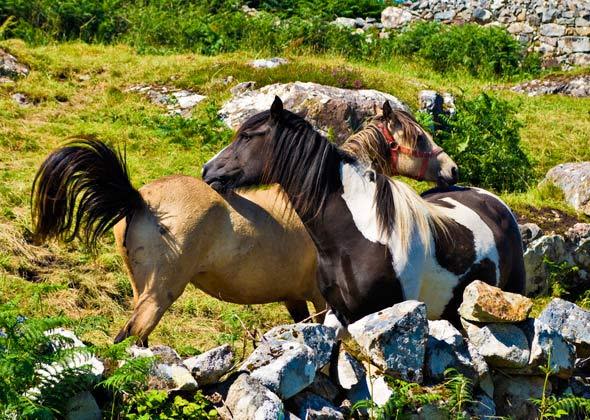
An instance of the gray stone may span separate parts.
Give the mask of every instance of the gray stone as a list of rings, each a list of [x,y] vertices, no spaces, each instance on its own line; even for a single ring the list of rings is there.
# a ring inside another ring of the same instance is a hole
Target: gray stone
[[[551,22],[557,11],[555,8],[549,7],[547,8],[545,8],[542,13],[542,22],[545,23]]]
[[[532,376],[514,376],[510,377],[499,373],[494,379],[495,386],[494,399],[496,407],[496,415],[501,416],[509,416],[521,420],[534,420],[538,418],[538,409],[531,399],[538,399],[542,397],[543,393],[544,378]],[[550,382],[548,392],[550,392],[551,388]]]
[[[296,341],[309,347],[315,351],[316,366],[319,370],[330,361],[333,349],[336,343],[336,329],[320,324],[306,323],[300,324],[290,324],[278,326],[273,328],[264,334],[264,339],[271,341],[277,340]]]
[[[335,381],[344,389],[350,389],[362,382],[366,375],[366,371],[362,364],[346,351],[341,351],[338,356]]]
[[[507,29],[508,32],[512,34],[531,34],[534,32],[534,28],[531,27],[528,23],[524,22],[516,22],[511,24],[510,24]]]
[[[234,97],[224,104],[219,113],[224,122],[235,130],[250,117],[258,113],[269,109],[275,97],[279,96],[282,100],[286,109],[306,116],[307,120],[317,129],[324,134],[332,130],[337,135],[336,140],[339,144],[352,135],[365,119],[374,116],[375,108],[380,109],[385,101],[389,101],[393,108],[408,110],[399,100],[391,95],[374,90],[356,90],[344,89],[312,83],[295,82],[291,83],[267,85],[259,89],[245,92]]]
[[[367,316],[349,325],[348,329],[353,338],[358,342],[363,352],[379,367],[387,374],[399,377],[405,380],[416,382],[421,382],[423,378],[423,367],[428,328],[426,317],[426,307],[424,303],[410,300],[397,304],[392,307]]]
[[[172,348],[168,346],[164,345],[157,345],[150,347],[152,354],[157,358],[158,362],[169,364],[173,364],[182,365],[182,360],[177,352]]]
[[[511,324],[490,324],[479,327],[475,325],[463,321],[469,339],[490,366],[494,367],[515,368],[520,368],[526,366],[529,360],[530,354],[529,344],[526,336],[522,330],[515,325]]]
[[[492,14],[489,10],[481,8],[475,8],[472,15],[474,20],[481,23],[485,23],[489,22],[492,18]]]
[[[575,19],[575,26],[578,27],[590,27],[590,19],[579,17]]]
[[[231,414],[232,418],[237,419],[272,420],[282,419],[285,416],[283,403],[277,395],[262,385],[259,381],[247,374],[241,374],[233,383],[230,387],[228,393],[225,403]]]
[[[421,90],[418,95],[420,111],[426,112],[434,116],[437,116],[443,113],[444,108],[443,107],[444,103],[443,98],[439,93],[433,90]]]
[[[188,369],[184,366],[179,364],[156,363],[153,368],[150,374],[150,388],[156,389],[193,391],[197,389],[198,385]]]
[[[274,57],[269,59],[260,59],[254,60],[249,63],[251,67],[255,68],[264,69],[269,69],[278,67],[289,63],[288,59],[278,57]]]
[[[519,226],[520,231],[524,247],[526,248],[527,245],[533,241],[539,238],[543,235],[543,231],[541,229],[537,224],[533,223],[526,223]]]
[[[547,293],[549,285],[548,281],[549,271],[544,261],[546,258],[552,261],[560,262],[568,259],[568,254],[564,238],[560,235],[547,235],[540,238],[529,244],[524,254],[524,262],[526,275],[525,286],[525,294],[528,296],[535,296],[541,294]]]
[[[215,383],[233,367],[233,359],[234,355],[231,347],[227,344],[208,351],[197,356],[191,357],[182,361],[189,370],[200,386]]]
[[[340,412],[338,408],[329,401],[321,397],[310,392],[305,391],[294,396],[291,400],[289,404],[295,407],[294,414],[301,419],[330,419],[337,420],[344,419],[344,415]]]
[[[541,35],[552,37],[560,37],[564,35],[565,33],[565,26],[552,23],[549,23],[541,25],[539,31]]]
[[[11,95],[11,97],[15,103],[22,107],[26,107],[30,105],[31,105],[26,95],[21,93],[15,93]]]
[[[573,303],[564,300],[559,298],[554,298],[538,317],[538,321],[559,333],[567,340],[576,346],[578,357],[590,357],[590,312],[583,309]]]
[[[567,202],[576,209],[581,211],[590,216],[590,162],[577,162],[575,163],[568,163],[560,164],[550,169],[546,175],[545,180],[553,183],[563,191]]]
[[[88,391],[84,391],[67,400],[65,410],[65,420],[102,420],[102,413],[93,395]]]
[[[207,98],[193,91],[164,86],[149,85],[143,84],[129,86],[124,92],[138,93],[147,97],[153,104],[166,107],[168,116],[174,116],[178,115],[189,119],[195,106]]]
[[[575,346],[567,341],[563,336],[541,321],[543,320],[535,319],[534,324],[534,336],[531,346],[531,352],[529,364],[535,367],[545,367],[548,363],[554,374],[562,378],[568,378],[572,375],[576,356]]]
[[[252,90],[254,89],[256,85],[256,81],[249,81],[245,82],[242,82],[238,84],[230,89],[230,93],[235,96],[243,93],[247,91]]]
[[[350,28],[355,28],[356,26],[356,20],[351,18],[343,17],[338,17],[333,21],[330,23],[341,27]]]
[[[434,20],[439,21],[451,21],[455,18],[456,12],[453,10],[446,10],[444,11],[438,12],[434,14]]]
[[[414,18],[410,12],[405,9],[397,7],[391,6],[384,9],[381,14],[381,22],[384,28],[392,29],[396,29],[406,25],[411,22]]]
[[[590,223],[577,223],[565,233],[566,243],[574,264],[583,269],[590,270]]]
[[[468,352],[472,363],[478,376],[478,382],[477,384],[481,390],[485,392],[488,396],[493,397],[494,391],[494,386],[491,371],[484,357],[482,356],[474,345],[470,343],[467,343]]]
[[[408,418],[411,420],[449,420],[449,415],[448,411],[441,407],[439,407],[433,404],[427,404],[416,409],[416,414],[411,414]]]
[[[470,415],[473,418],[485,420],[496,418],[496,406],[494,401],[491,397],[484,393],[479,393],[475,395],[475,396],[471,405]]]
[[[26,65],[19,62],[16,57],[10,54],[6,51],[0,48],[0,76],[6,76],[12,78],[28,76],[30,70]]]
[[[284,399],[289,398],[301,391],[312,383],[315,377],[316,365],[316,354],[310,347],[295,341],[274,341],[262,343],[248,358],[239,369],[250,371],[252,376],[257,379],[268,388]]]
[[[574,36],[566,36],[559,39],[558,43],[558,47],[562,50],[566,52],[585,53],[590,52],[590,37]]]

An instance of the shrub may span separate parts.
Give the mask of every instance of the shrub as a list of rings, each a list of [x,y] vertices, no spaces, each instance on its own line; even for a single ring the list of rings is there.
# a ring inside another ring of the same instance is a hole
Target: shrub
[[[540,61],[536,54],[527,54],[526,49],[504,29],[496,27],[483,27],[476,24],[450,25],[444,25],[434,22],[418,22],[410,26],[390,41],[394,52],[404,56],[414,56],[424,59],[436,70],[444,73],[457,70],[466,71],[475,76],[494,77],[515,75],[522,72],[535,74],[540,71]]]
[[[468,184],[501,192],[508,191],[524,191],[533,179],[533,169],[525,152],[521,149],[519,131],[521,124],[516,118],[516,112],[508,102],[490,95],[483,93],[472,99],[459,98],[456,102],[456,116],[444,119],[449,130],[437,132],[437,139],[445,150],[455,161],[459,167],[461,181]]]

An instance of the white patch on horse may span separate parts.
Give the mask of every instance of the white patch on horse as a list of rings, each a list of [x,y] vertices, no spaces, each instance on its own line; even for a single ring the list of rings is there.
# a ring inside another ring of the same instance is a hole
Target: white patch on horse
[[[418,239],[412,240],[406,252],[402,252],[399,238],[394,230],[389,238],[380,228],[377,219],[375,198],[376,184],[368,179],[365,175],[366,170],[362,165],[343,163],[341,167],[341,177],[344,191],[342,197],[351,213],[354,222],[357,228],[367,240],[387,246],[392,255],[392,265],[404,292],[404,299],[417,299],[419,295],[424,261],[424,245]],[[412,239],[419,236],[411,234]]]

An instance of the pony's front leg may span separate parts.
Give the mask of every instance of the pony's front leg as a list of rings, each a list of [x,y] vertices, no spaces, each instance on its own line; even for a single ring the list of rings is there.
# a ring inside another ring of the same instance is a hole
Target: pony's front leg
[[[120,342],[131,336],[137,337],[137,345],[147,346],[147,340],[149,335],[157,325],[164,313],[181,294],[184,290],[184,286],[181,290],[171,290],[166,291],[158,290],[146,290],[140,295],[135,308],[130,319],[120,331],[114,340],[115,344]]]

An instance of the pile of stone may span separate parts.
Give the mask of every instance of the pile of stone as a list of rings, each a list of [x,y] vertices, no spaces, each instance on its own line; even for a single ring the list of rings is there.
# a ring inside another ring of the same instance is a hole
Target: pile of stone
[[[207,97],[190,90],[180,89],[171,87],[141,84],[128,87],[124,92],[130,92],[139,93],[145,96],[154,104],[166,107],[167,111],[166,115],[173,116],[179,115],[185,118],[189,118],[192,114],[192,110]]]
[[[202,391],[216,405],[221,418],[232,419],[343,419],[349,417],[351,405],[360,400],[372,399],[378,405],[384,405],[392,394],[385,376],[399,378],[428,387],[446,381],[445,372],[452,367],[473,382],[473,401],[466,409],[466,415],[479,418],[498,415],[526,418],[537,410],[530,399],[542,397],[544,379],[543,367],[549,366],[555,372],[552,378],[567,384],[570,394],[582,396],[590,393],[589,377],[577,371],[576,363],[590,355],[590,313],[567,301],[555,298],[536,319],[528,318],[532,303],[527,297],[505,292],[476,280],[466,288],[460,310],[465,337],[449,321],[427,321],[425,304],[415,301],[406,301],[365,317],[350,325],[348,330],[360,349],[362,359],[355,357],[338,342],[333,328],[317,324],[292,324],[275,327],[265,334],[251,355],[237,364],[231,346],[224,345],[199,355],[182,359],[172,348],[160,345],[149,348],[130,347],[131,357],[154,357],[155,361],[147,384],[150,389],[161,389],[172,393]],[[85,391],[72,400],[68,418],[100,418],[100,411],[91,393]],[[104,372],[104,365],[92,355],[77,363],[89,366],[97,380]],[[436,403],[420,409],[416,418],[429,418],[445,413]],[[67,336],[73,349],[85,346],[70,332],[53,330],[47,334]],[[43,371],[51,373],[51,368],[44,366]],[[32,390],[31,395],[43,391]]]
[[[9,82],[13,79],[20,77],[24,77],[28,75],[30,71],[29,67],[25,64],[20,62],[16,57],[4,50],[0,48],[0,83],[4,83]]]
[[[577,266],[575,277],[572,281],[572,287],[583,286],[587,289],[590,285],[590,223],[577,223],[563,234],[549,233],[544,235],[542,230],[536,224],[528,223],[520,226],[525,248],[524,258],[526,273],[526,296],[546,295],[549,290],[549,269],[545,261],[547,259],[555,263],[566,263],[571,266]]]
[[[415,0],[405,3],[403,7],[388,6],[382,12],[380,25],[373,20],[359,18],[355,19],[339,17],[331,23],[357,31],[363,31],[372,27],[380,29],[400,29],[414,21],[422,20],[446,23],[455,23],[472,22],[484,25],[502,26],[518,40],[543,55],[546,65],[590,65],[590,2],[583,0],[558,0],[551,2],[540,0],[518,0],[507,2],[499,0],[480,2],[468,0]],[[382,32],[381,36],[387,36],[387,32]]]
[[[258,113],[269,109],[276,95],[282,99],[286,109],[304,116],[315,128],[326,135],[331,131],[335,133],[337,143],[342,142],[356,131],[366,119],[375,115],[376,111],[381,109],[384,102],[389,101],[392,107],[407,110],[406,106],[397,98],[389,94],[374,90],[361,89],[357,90],[345,89],[313,83],[296,82],[271,84],[255,90],[255,82],[243,82],[232,88],[233,97],[223,105],[219,113],[224,122],[232,129],[236,129],[250,117]]]
[[[512,88],[513,91],[526,94],[529,96],[535,96],[551,94],[557,94],[576,97],[590,97],[590,75],[584,75],[571,78],[551,78],[543,80],[534,80],[517,85]]]

